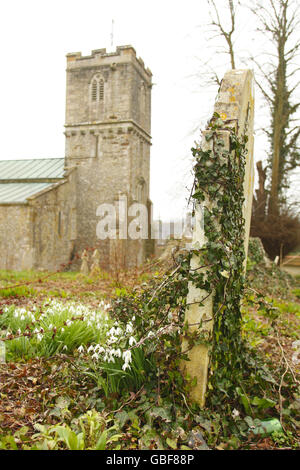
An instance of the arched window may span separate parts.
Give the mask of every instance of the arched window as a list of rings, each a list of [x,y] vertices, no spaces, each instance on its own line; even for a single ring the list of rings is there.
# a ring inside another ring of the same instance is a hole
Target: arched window
[[[90,88],[91,100],[92,102],[96,102],[103,101],[104,99],[104,82],[103,78],[99,75],[95,75],[97,76],[94,76],[91,82],[91,90]]]
[[[146,196],[146,183],[143,177],[140,177],[137,183],[136,190],[136,198],[138,202],[143,202]]]

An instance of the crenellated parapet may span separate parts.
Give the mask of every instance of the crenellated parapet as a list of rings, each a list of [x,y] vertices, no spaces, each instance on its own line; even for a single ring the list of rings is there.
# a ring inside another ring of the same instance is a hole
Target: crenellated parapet
[[[130,61],[137,67],[147,76],[151,79],[152,73],[150,69],[145,66],[144,62],[141,58],[137,56],[134,48],[130,45],[125,45],[123,46],[117,46],[116,51],[112,52],[107,52],[105,48],[92,50],[90,55],[86,56],[82,56],[81,52],[68,53],[66,56],[67,58],[67,69],[70,70],[75,69],[78,67],[93,67],[96,65],[110,65],[113,70],[120,64]]]

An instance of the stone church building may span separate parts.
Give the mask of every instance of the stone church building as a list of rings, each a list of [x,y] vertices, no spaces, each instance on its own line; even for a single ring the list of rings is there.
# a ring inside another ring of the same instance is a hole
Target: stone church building
[[[65,264],[71,269],[78,269],[83,250],[87,248],[98,248],[101,256],[100,263],[103,268],[109,268],[116,259],[121,257],[124,265],[140,264],[151,253],[152,245],[149,234],[149,240],[115,240],[99,240],[96,231],[98,222],[97,207],[104,203],[113,204],[117,209],[120,196],[126,196],[128,205],[138,202],[148,207],[148,229],[151,223],[151,202],[149,198],[151,127],[151,99],[152,73],[137,56],[133,46],[116,47],[116,52],[107,53],[105,49],[93,50],[90,56],[83,56],[79,53],[67,54],[66,118],[65,131],[65,158],[22,160],[0,160],[0,269],[26,270],[31,269],[58,270]]]

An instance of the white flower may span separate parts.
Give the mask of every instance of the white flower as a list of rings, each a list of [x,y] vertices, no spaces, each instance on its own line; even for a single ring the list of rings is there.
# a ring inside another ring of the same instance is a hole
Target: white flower
[[[66,345],[65,345],[62,350],[62,351],[66,350],[67,352],[68,348]]]
[[[94,346],[92,345],[88,348],[87,352],[90,353],[92,350],[94,353]]]
[[[240,415],[239,411],[235,409],[233,409],[232,414],[232,416],[234,419]]]
[[[80,353],[84,352],[84,347],[82,345],[78,348],[78,352]]]
[[[118,338],[113,336],[107,341],[109,343],[107,344],[112,344],[116,342],[117,340],[118,342]]]
[[[123,360],[126,362],[124,363],[128,363],[131,362],[132,358],[131,357],[131,351],[128,350],[124,352],[123,355]]]
[[[130,370],[130,365],[128,363],[124,363],[122,367],[123,371],[125,371],[128,367]]]
[[[43,336],[43,335],[39,333],[38,332],[37,337],[38,342],[40,342],[42,340]]]
[[[23,315],[21,315],[20,320],[25,320],[25,316]]]
[[[99,356],[95,351],[94,353],[91,357],[93,358],[91,359],[95,359],[98,360]]]
[[[21,334],[21,332],[20,327],[17,331],[17,334]]]
[[[19,314],[18,311],[15,311],[14,316],[16,318],[18,318]]]
[[[136,344],[136,340],[133,336],[131,337],[130,337],[129,341],[129,345],[132,346],[134,344]]]
[[[119,349],[115,350],[115,356],[120,358],[122,354],[120,349],[118,348]]]
[[[133,332],[133,330],[131,322],[129,322],[126,327],[126,333],[130,333],[129,334]]]

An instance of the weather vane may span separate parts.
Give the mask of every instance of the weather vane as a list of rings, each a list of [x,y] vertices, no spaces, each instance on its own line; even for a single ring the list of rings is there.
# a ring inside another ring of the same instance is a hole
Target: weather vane
[[[111,46],[113,49],[114,39],[114,19],[112,19],[112,23],[111,34]]]

